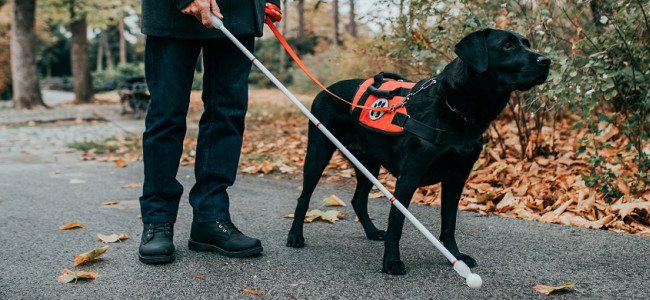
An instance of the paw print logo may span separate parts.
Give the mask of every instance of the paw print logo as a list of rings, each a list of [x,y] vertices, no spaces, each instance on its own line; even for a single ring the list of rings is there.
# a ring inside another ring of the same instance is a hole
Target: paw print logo
[[[388,107],[388,100],[384,98],[381,98],[376,100],[376,101],[372,103],[371,107],[376,108],[383,108]],[[371,120],[375,121],[379,119],[383,116],[385,112],[383,111],[379,111],[369,110],[369,116]]]

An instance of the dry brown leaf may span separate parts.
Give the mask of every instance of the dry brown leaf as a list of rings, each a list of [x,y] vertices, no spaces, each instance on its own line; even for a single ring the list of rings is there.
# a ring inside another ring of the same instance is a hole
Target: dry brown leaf
[[[346,206],[346,205],[340,198],[333,194],[327,197],[323,200],[327,205],[332,206]]]
[[[83,228],[84,226],[85,225],[81,223],[74,221],[76,222],[71,222],[64,225],[58,227],[59,230],[67,230],[77,228]]]
[[[496,210],[499,212],[503,212],[508,211],[514,208],[517,202],[512,193],[508,192],[504,196],[502,200],[496,205]]]
[[[255,295],[260,296],[264,293],[261,292],[253,289],[245,288],[243,288],[239,291],[241,291]]]
[[[318,209],[314,209],[307,212],[304,219],[304,223],[311,223],[316,220],[319,219],[333,223],[338,220],[339,217],[345,217],[348,215],[336,210],[331,210],[324,212]],[[295,218],[294,214],[282,214],[283,217],[288,218]]]
[[[101,205],[104,206],[109,206],[118,205],[119,203],[119,201],[109,201],[105,202],[102,202]]]
[[[369,199],[374,199],[383,197],[385,195],[380,191],[376,191],[374,192],[370,192],[368,196]]]
[[[67,269],[63,269],[62,274],[57,279],[58,282],[64,283],[75,282],[80,279],[94,279],[99,277],[101,276],[97,273],[93,272],[77,271],[71,271]]]
[[[127,239],[128,237],[126,234],[122,233],[120,234],[112,234],[108,236],[101,234],[97,234],[97,237],[104,243],[113,243],[121,241]]]
[[[96,259],[103,254],[108,250],[108,246],[103,246],[105,247],[95,249],[85,253],[77,255],[75,255],[74,264],[72,265],[76,266]]]
[[[190,276],[194,278],[200,279],[204,279],[204,276],[199,274],[191,274]]]
[[[126,162],[121,158],[119,158],[114,161],[116,167],[123,168],[127,166]]]
[[[575,283],[571,282],[565,282],[565,283],[559,286],[555,286],[539,285],[534,286],[533,289],[538,292],[548,296],[554,293],[561,292],[568,292],[573,291],[573,289],[575,285]]]
[[[123,185],[122,188],[140,188],[144,185],[141,183],[130,183]]]
[[[634,220],[638,222],[646,225],[650,225],[650,202],[646,202],[636,201],[638,202],[624,203],[617,203],[611,206],[613,212],[617,212],[620,216],[622,220]]]

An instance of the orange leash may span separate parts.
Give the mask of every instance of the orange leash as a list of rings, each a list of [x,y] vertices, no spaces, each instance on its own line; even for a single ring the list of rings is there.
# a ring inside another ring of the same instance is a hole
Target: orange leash
[[[344,99],[330,91],[308,70],[297,55],[292,49],[281,33],[279,31],[270,18],[267,15],[265,18],[265,22],[269,27],[279,41],[283,47],[292,58],[298,65],[307,76],[322,89],[329,94],[353,107],[358,108],[366,109],[374,111],[389,111],[393,108],[389,107],[373,107],[357,105],[349,101]]]

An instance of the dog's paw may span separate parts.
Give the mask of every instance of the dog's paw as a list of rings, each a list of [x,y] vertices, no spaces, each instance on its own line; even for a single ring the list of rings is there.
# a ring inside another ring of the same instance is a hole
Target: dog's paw
[[[457,259],[462,260],[469,268],[477,266],[477,261],[470,256],[462,253],[456,257]]]
[[[287,244],[285,244],[289,247],[297,248],[301,248],[304,247],[304,237],[301,235],[292,235],[290,234],[287,239]]]
[[[378,241],[383,241],[385,237],[386,233],[384,230],[374,230],[376,231],[366,233],[368,239]]]
[[[383,265],[382,272],[392,275],[404,275],[406,274],[406,270],[405,265],[401,260],[396,260],[398,261],[384,261]]]

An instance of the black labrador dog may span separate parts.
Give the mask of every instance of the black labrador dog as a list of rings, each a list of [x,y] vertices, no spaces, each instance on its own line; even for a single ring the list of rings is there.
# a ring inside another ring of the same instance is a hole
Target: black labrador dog
[[[440,240],[453,255],[471,267],[476,266],[476,261],[471,257],[459,251],[455,238],[455,228],[458,204],[465,183],[483,147],[482,134],[508,103],[512,90],[524,91],[543,83],[547,78],[551,61],[546,57],[532,51],[528,40],[517,33],[492,29],[487,29],[474,32],[463,38],[455,47],[457,58],[447,65],[432,84],[430,79],[420,81],[411,90],[418,91],[406,104],[411,120],[415,120],[443,133],[447,138],[428,140],[411,133],[393,136],[372,131],[361,126],[351,115],[349,105],[323,92],[316,97],[312,106],[312,112],[355,156],[376,177],[382,165],[397,178],[394,196],[407,208],[413,194],[418,187],[442,183]],[[357,185],[351,203],[368,238],[372,240],[385,240],[382,272],[390,274],[405,274],[405,264],[400,260],[399,243],[405,218],[395,207],[391,207],[387,231],[377,229],[368,216],[367,203],[372,183],[357,170]],[[308,147],[304,168],[303,189],[298,201],[292,225],[288,235],[287,247],[304,247],[303,222],[313,192],[323,172],[335,150],[335,146],[310,122],[308,133]],[[345,99],[352,99],[364,78],[336,82],[329,90]]]

